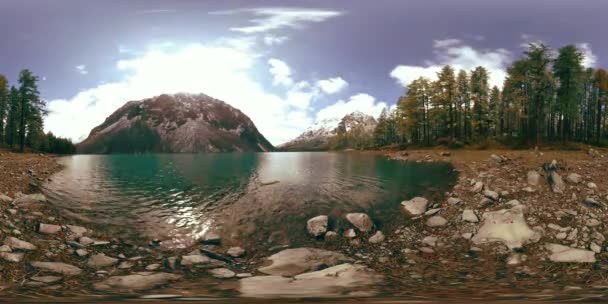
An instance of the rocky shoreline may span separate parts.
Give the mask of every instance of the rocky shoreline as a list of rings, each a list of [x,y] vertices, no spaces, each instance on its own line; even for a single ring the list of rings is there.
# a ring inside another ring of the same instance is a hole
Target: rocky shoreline
[[[0,195],[1,216],[0,231],[0,295],[7,297],[30,293],[42,296],[124,295],[147,298],[180,298],[193,293],[185,291],[193,282],[205,287],[207,297],[283,298],[322,297],[368,297],[372,296],[415,297],[447,292],[456,296],[497,297],[507,294],[530,294],[532,298],[584,294],[595,299],[605,299],[608,255],[605,239],[608,186],[604,170],[608,162],[601,151],[591,149],[587,152],[489,151],[431,151],[389,152],[388,157],[403,161],[428,162],[451,162],[459,174],[459,180],[452,190],[440,198],[410,197],[395,206],[396,225],[374,226],[374,219],[365,213],[348,213],[341,219],[347,226],[336,227],[330,215],[319,215],[303,223],[293,223],[308,231],[314,246],[300,247],[287,246],[265,249],[224,246],[219,235],[208,232],[198,244],[186,250],[162,250],[162,239],[139,243],[103,233],[62,216],[50,207],[41,193]]]

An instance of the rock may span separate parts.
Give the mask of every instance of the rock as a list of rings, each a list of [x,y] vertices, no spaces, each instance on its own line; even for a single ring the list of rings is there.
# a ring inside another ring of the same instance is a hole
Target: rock
[[[0,193],[0,202],[5,203],[9,203],[13,201],[14,200],[10,197],[2,193]]]
[[[221,279],[225,279],[232,278],[236,276],[236,273],[226,268],[215,268],[217,269],[212,269],[208,271],[213,277]]]
[[[324,239],[327,241],[333,241],[337,239],[338,238],[338,234],[336,232],[332,231],[328,231],[325,235]]]
[[[588,151],[588,155],[590,155],[590,156],[595,158],[596,157],[601,157],[601,153],[598,151],[592,148],[591,147]]]
[[[75,252],[77,256],[82,257],[84,257],[88,255],[88,251],[84,249],[77,249]]]
[[[597,185],[595,183],[591,182],[590,181],[587,185],[588,188],[591,189],[597,189]]]
[[[142,290],[151,289],[178,280],[182,277],[176,274],[164,273],[155,273],[143,272],[135,274],[123,276],[114,276],[93,285],[96,290],[107,291],[113,291],[117,290],[121,291]]]
[[[101,268],[110,266],[114,265],[118,263],[118,259],[106,256],[105,254],[97,254],[90,257],[87,263],[88,266],[94,268]]]
[[[230,256],[237,258],[242,256],[245,254],[245,250],[243,248],[239,247],[232,247],[228,249],[226,253]]]
[[[81,236],[87,233],[88,231],[85,227],[72,225],[67,225],[68,231],[72,234],[76,236]]]
[[[307,223],[307,229],[310,234],[315,237],[317,237],[324,234],[327,230],[328,226],[328,217],[325,215],[320,215],[315,217],[308,220]]]
[[[458,204],[462,202],[463,201],[459,198],[458,198],[451,197],[447,199],[447,203],[450,205],[454,205]]]
[[[499,194],[497,192],[489,190],[484,190],[483,193],[484,197],[488,198],[494,201],[497,201],[499,198]]]
[[[209,257],[202,255],[185,255],[187,256],[182,256],[180,264],[183,266],[189,266],[201,264],[207,264],[211,263],[211,259]]]
[[[587,197],[583,202],[584,205],[588,207],[595,208],[599,208],[603,206],[603,204],[595,199],[591,197]]]
[[[478,217],[475,214],[473,210],[469,209],[465,209],[462,214],[462,220],[468,222],[475,223],[479,221]]]
[[[24,256],[24,254],[22,253],[16,253],[4,252],[0,252],[0,258],[8,262],[15,263],[21,262]]]
[[[595,227],[601,225],[601,222],[598,220],[594,218],[592,218],[586,221],[586,226],[591,227]]]
[[[565,232],[561,232],[557,234],[556,237],[556,238],[561,240],[566,239],[567,235],[567,233]]]
[[[490,157],[492,161],[493,161],[498,164],[499,164],[506,160],[502,157],[495,154],[492,154]]]
[[[522,247],[524,243],[528,242],[535,237],[536,232],[529,228],[524,218],[523,211],[525,206],[519,205],[510,209],[506,209],[490,212],[483,213],[483,225],[472,239],[473,243],[480,244],[499,241],[504,243],[510,249]]]
[[[442,209],[440,208],[433,208],[435,209],[430,209],[424,213],[424,215],[429,216],[431,216],[436,214]]]
[[[13,250],[9,247],[11,246],[6,245],[2,245],[1,247],[0,245],[0,252],[10,252]]]
[[[382,277],[363,265],[341,264],[323,270],[301,274],[291,278],[284,277],[276,275],[268,276],[257,276],[241,279],[239,289],[241,296],[253,298],[278,298],[282,297],[291,298],[313,298],[338,297],[348,296],[348,291],[355,290],[366,290],[365,295],[373,296],[376,292],[376,286],[381,285]]]
[[[384,235],[381,231],[377,231],[375,234],[368,239],[368,242],[374,244],[381,243],[385,240],[385,236]]]
[[[438,238],[434,236],[426,236],[426,237],[422,239],[422,243],[432,247],[435,247],[437,242]]]
[[[476,182],[473,186],[470,191],[474,193],[479,193],[483,190],[484,186],[483,182]]]
[[[49,284],[61,281],[63,278],[64,277],[54,276],[34,276],[30,278],[31,280],[35,281]]]
[[[412,217],[424,214],[427,210],[428,200],[424,198],[420,197],[415,197],[412,199],[407,201],[403,201],[401,204],[401,210],[408,216]]]
[[[556,172],[554,171],[550,171],[548,180],[553,192],[556,193],[563,193],[565,189],[565,184],[562,179],[560,175]]]
[[[527,193],[531,193],[535,192],[535,189],[531,187],[527,186],[529,187],[522,188],[522,191],[529,192]]]
[[[349,213],[347,214],[346,215],[346,219],[361,232],[367,232],[372,230],[373,226],[373,222],[369,216],[367,214],[363,213]]]
[[[84,236],[85,237],[81,237],[78,239],[78,243],[84,246],[87,246],[95,243],[96,242],[92,239],[88,237]]]
[[[121,262],[118,266],[118,269],[129,269],[133,267],[135,265],[131,262],[127,261],[125,261]]]
[[[298,248],[294,249],[286,249],[267,258],[271,265],[257,269],[263,273],[273,275],[292,276],[306,272],[318,270],[323,267],[333,266],[343,262],[351,262],[352,260],[344,255],[336,252],[312,248]]]
[[[573,248],[567,246],[556,244],[550,243],[545,244],[545,248],[552,252],[548,259],[554,262],[582,263],[592,263],[596,262],[595,256],[595,252],[581,249]]]
[[[566,178],[567,181],[571,183],[576,184],[580,183],[582,180],[582,176],[578,174],[574,173],[570,173]]]
[[[35,268],[43,271],[61,274],[67,276],[81,275],[82,271],[81,269],[75,266],[68,264],[56,262],[31,262],[31,266]]]
[[[432,248],[426,247],[423,247],[419,248],[420,251],[424,253],[431,254],[435,252]]]
[[[596,253],[600,253],[602,249],[601,250],[601,246],[599,246],[599,245],[595,243],[591,243],[590,245],[590,249],[594,252]]]
[[[471,233],[463,233],[461,236],[466,239],[469,240],[472,238],[473,234]]]
[[[235,277],[240,278],[248,278],[254,276],[250,273],[239,273],[235,275],[237,276]]]
[[[536,171],[530,170],[532,171],[528,171],[527,176],[527,181],[528,185],[533,186],[539,186],[540,174]]]
[[[352,239],[356,237],[357,235],[354,229],[350,228],[352,229],[347,229],[344,233],[343,235],[345,238]]]
[[[145,270],[149,271],[153,271],[157,270],[162,266],[159,264],[150,264],[145,267]]]
[[[46,198],[44,195],[40,194],[30,194],[28,195],[24,195],[18,198],[17,198],[13,201],[13,205],[14,205],[20,208],[30,208],[38,205],[42,203],[46,202]]]
[[[428,218],[426,222],[426,225],[429,227],[439,227],[444,226],[447,224],[447,220],[444,218],[440,216],[433,216],[429,218]]]
[[[221,237],[217,234],[213,232],[207,232],[203,238],[202,243],[205,244],[213,244],[218,245],[216,244],[221,244]]]
[[[37,231],[40,233],[45,234],[55,234],[61,231],[62,230],[61,226],[57,225],[40,223],[37,227]]]
[[[30,251],[38,249],[37,248],[37,247],[29,242],[23,241],[14,237],[7,237],[4,241],[4,245],[6,245],[14,249],[26,251]]]

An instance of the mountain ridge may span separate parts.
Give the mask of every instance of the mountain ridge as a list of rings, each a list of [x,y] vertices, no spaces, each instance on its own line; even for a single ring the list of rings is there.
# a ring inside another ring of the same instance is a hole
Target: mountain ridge
[[[107,154],[112,153],[143,153],[147,152],[184,153],[246,151],[264,152],[274,150],[273,146],[257,129],[249,117],[239,110],[222,101],[203,94],[194,94],[178,93],[176,94],[164,94],[147,99],[129,101],[106,118],[103,123],[92,129],[87,138],[76,146],[79,153]]]

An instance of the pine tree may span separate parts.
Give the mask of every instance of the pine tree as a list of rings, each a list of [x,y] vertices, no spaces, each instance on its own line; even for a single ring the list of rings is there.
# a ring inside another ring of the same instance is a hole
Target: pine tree
[[[470,138],[472,129],[471,124],[471,106],[470,89],[470,85],[467,73],[463,70],[460,70],[457,77],[457,93],[458,107],[462,107],[462,116],[460,120],[462,120],[462,130],[463,138],[466,140]]]
[[[557,94],[557,106],[560,112],[562,119],[561,136],[564,141],[568,140],[570,135],[575,117],[578,112],[579,100],[581,92],[583,69],[582,65],[583,55],[574,45],[569,45],[559,49],[559,54],[553,65],[553,74],[558,81]]]
[[[388,112],[386,108],[384,108],[381,113],[379,117],[378,122],[374,131],[374,141],[375,145],[379,147],[387,145],[386,144],[386,136],[388,132]]]
[[[597,69],[594,75],[594,79],[597,89],[598,93],[596,105],[596,119],[595,123],[596,127],[596,143],[599,144],[601,140],[602,133],[602,129],[604,118],[602,112],[606,104],[606,99],[608,99],[608,72],[603,69]]]
[[[456,104],[455,100],[456,94],[456,88],[457,86],[454,71],[452,67],[446,64],[437,75],[438,79],[435,83],[436,94],[433,100],[434,109],[438,120],[439,126],[442,126],[442,130],[440,130],[441,136],[449,136],[452,140],[456,134],[455,130],[456,126],[455,121],[455,112]]]
[[[20,99],[19,92],[13,85],[10,90],[9,97],[9,110],[7,120],[6,132],[5,136],[7,145],[12,149],[18,141],[19,120],[21,116],[21,104]]]
[[[487,70],[481,66],[472,71],[470,80],[471,86],[471,97],[473,104],[473,116],[472,122],[476,137],[485,137],[488,132],[488,128],[487,124],[488,120],[488,105],[489,83],[488,85],[489,78]]]
[[[5,76],[0,74],[0,146],[5,143],[5,121],[8,108],[9,104],[9,99],[8,82]]]
[[[39,96],[37,85],[38,77],[34,76],[29,70],[25,69],[20,72],[19,79],[19,93],[21,101],[21,114],[19,126],[19,139],[20,151],[23,152],[26,144],[26,134],[28,126],[28,122],[34,123],[30,127],[36,126],[38,115],[41,118],[45,113],[45,103]]]
[[[501,106],[500,95],[500,91],[497,86],[494,86],[491,91],[489,99],[488,108],[489,115],[488,119],[489,131],[492,136],[498,136],[500,131],[500,123],[501,117],[499,114],[500,112],[499,107]]]

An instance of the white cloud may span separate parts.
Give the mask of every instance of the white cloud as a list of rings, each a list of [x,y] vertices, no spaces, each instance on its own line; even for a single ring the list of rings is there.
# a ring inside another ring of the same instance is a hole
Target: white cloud
[[[343,79],[340,77],[334,77],[336,78],[331,78],[323,80],[321,80],[317,82],[317,86],[324,92],[328,94],[334,94],[341,91],[342,90],[348,86],[348,82],[347,82]]]
[[[269,72],[273,75],[273,85],[282,85],[289,86],[293,84],[293,80],[291,77],[291,69],[284,61],[274,58],[270,58],[268,62],[270,66]]]
[[[285,36],[277,36],[271,35],[267,35],[263,37],[264,44],[265,44],[269,46],[278,45],[282,44],[289,40],[289,37]]]
[[[83,75],[89,74],[88,73],[88,72],[86,68],[86,65],[79,65],[75,67],[78,72]]]
[[[591,45],[588,43],[579,43],[575,46],[580,50],[584,57],[582,63],[585,68],[592,68],[596,67],[598,57],[592,52]]]
[[[381,112],[388,105],[384,102],[379,102],[372,96],[364,93],[360,93],[350,97],[348,101],[340,100],[332,105],[326,107],[318,111],[316,118],[317,121],[334,118],[341,118],[356,111],[371,115],[377,118]]]
[[[130,100],[138,100],[166,93],[203,93],[224,101],[246,113],[261,131],[273,144],[277,145],[294,138],[313,122],[314,116],[312,104],[325,93],[313,82],[294,80],[288,64],[274,57],[272,62],[266,62],[256,51],[232,47],[223,40],[217,43],[205,44],[174,45],[170,48],[161,45],[149,48],[147,51],[127,54],[132,57],[116,62],[116,70],[124,75],[121,80],[102,84],[79,92],[69,99],[59,99],[48,101],[50,113],[45,120],[45,129],[61,136],[68,137],[77,142],[84,140],[91,129],[100,124],[113,112]],[[259,72],[256,68],[267,63],[270,64],[270,70],[265,70],[270,76],[277,77],[282,85],[274,88],[272,92],[267,90],[263,84],[258,81]]]
[[[435,59],[427,62],[423,66],[398,65],[391,71],[390,76],[398,81],[401,85],[406,86],[414,80],[422,76],[432,79],[436,79],[436,75],[444,65],[450,65],[457,71],[461,69],[469,71],[478,66],[484,66],[489,72],[489,82],[491,86],[496,86],[501,87],[506,76],[506,69],[511,60],[511,56],[510,52],[502,48],[496,49],[476,49],[456,39],[447,39],[445,40],[439,40],[434,42],[435,54]]]
[[[309,82],[305,81],[300,81],[291,87],[286,94],[286,100],[288,104],[298,109],[302,110],[306,110],[310,109],[310,105],[315,99],[319,97],[320,93],[318,88],[311,86]]]
[[[235,10],[213,12],[210,14],[230,15],[234,14],[247,13],[252,14],[254,17],[248,21],[253,25],[238,27],[231,27],[229,30],[249,34],[266,32],[286,28],[301,28],[306,23],[317,23],[322,22],[328,19],[342,15],[342,12],[329,10],[298,8],[259,8]]]

